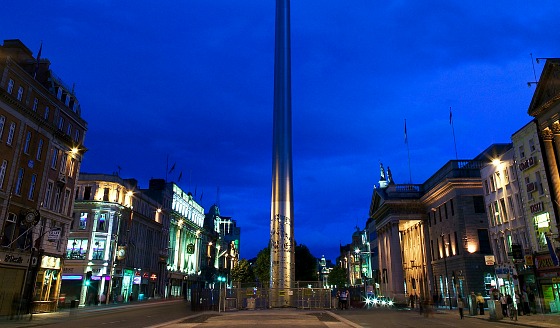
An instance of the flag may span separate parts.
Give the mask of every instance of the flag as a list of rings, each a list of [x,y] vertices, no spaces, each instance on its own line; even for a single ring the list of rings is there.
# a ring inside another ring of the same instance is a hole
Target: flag
[[[554,248],[550,239],[549,236],[545,236],[548,248],[552,261],[555,266],[559,266],[560,262]]]
[[[168,173],[170,174],[174,171],[176,164],[177,163],[174,163]]]
[[[203,195],[203,190],[202,190],[199,201],[202,201]]]
[[[178,181],[179,183],[182,177],[182,171],[181,171],[178,177]]]
[[[450,106],[450,108],[449,123],[452,124],[452,111]]]
[[[404,125],[404,141],[407,145],[408,142],[407,133],[406,120],[405,118]]]
[[[38,52],[36,60],[36,64],[34,74],[33,78],[34,77],[35,79],[38,71],[40,59],[42,51],[42,41],[40,47],[40,48]]]

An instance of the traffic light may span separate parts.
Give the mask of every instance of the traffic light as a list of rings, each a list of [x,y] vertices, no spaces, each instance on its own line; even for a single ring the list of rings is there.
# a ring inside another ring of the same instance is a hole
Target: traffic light
[[[86,274],[86,278],[85,283],[86,286],[90,286],[92,275],[92,271],[88,271]]]

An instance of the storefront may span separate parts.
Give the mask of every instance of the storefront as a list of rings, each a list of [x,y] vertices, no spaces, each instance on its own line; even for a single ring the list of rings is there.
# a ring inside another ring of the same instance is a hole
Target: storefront
[[[29,253],[25,253],[14,250],[15,251],[0,251],[0,315],[6,315],[10,314],[13,304],[21,299],[25,279],[28,269],[31,256]]]
[[[545,255],[537,255],[535,261],[537,276],[537,284],[540,288],[540,292],[542,299],[542,309],[544,313],[555,313],[560,312],[560,269],[556,266],[555,266],[549,253]]]
[[[37,273],[34,290],[32,309],[34,313],[48,312],[52,312],[56,311],[59,297],[61,282],[61,265],[62,259],[59,257],[44,255],[42,257],[40,267]]]

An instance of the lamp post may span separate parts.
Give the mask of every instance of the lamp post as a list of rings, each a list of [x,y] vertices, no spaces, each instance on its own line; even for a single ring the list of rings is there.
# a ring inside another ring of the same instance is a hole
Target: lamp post
[[[445,237],[443,233],[441,235],[443,243],[444,243],[444,255],[443,253],[445,272],[445,281],[447,292],[447,296],[449,300],[449,307],[451,311],[452,307],[450,293],[448,278],[448,272],[446,259],[447,257],[447,253],[448,243],[445,242]]]

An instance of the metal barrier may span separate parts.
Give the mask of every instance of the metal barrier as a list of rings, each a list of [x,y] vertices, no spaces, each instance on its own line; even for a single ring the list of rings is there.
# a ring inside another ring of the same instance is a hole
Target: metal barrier
[[[192,311],[225,311],[244,310],[267,309],[274,306],[270,304],[270,295],[271,291],[269,288],[251,287],[246,288],[214,289],[193,289],[191,307]],[[333,307],[333,300],[330,289],[318,288],[295,288],[291,289],[282,289],[286,295],[292,295],[288,298],[289,304],[286,306],[303,309],[329,309]]]

